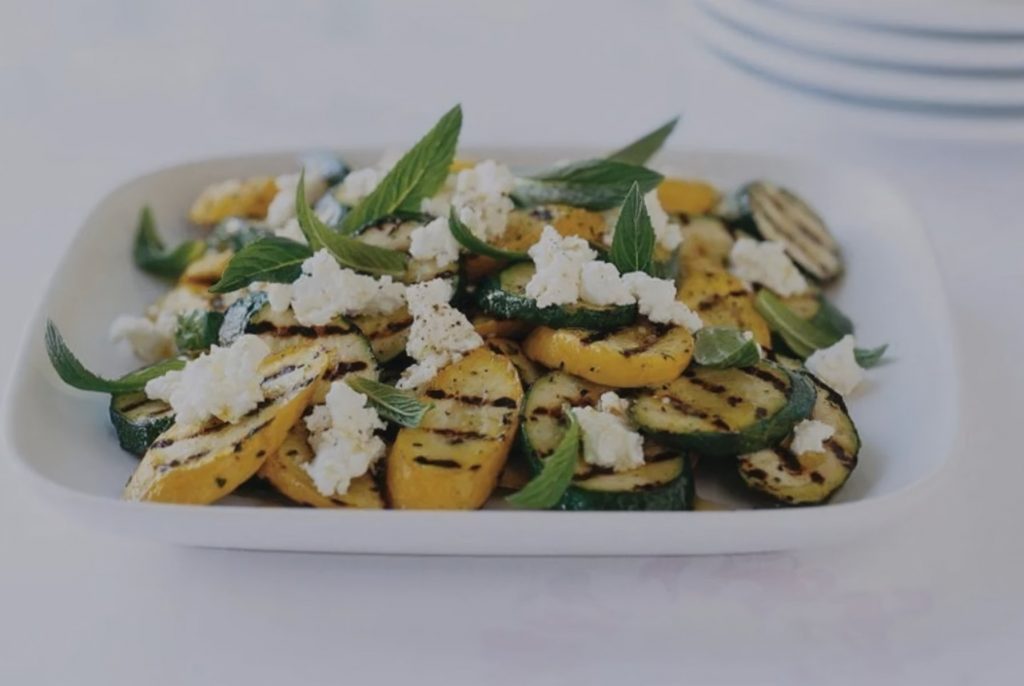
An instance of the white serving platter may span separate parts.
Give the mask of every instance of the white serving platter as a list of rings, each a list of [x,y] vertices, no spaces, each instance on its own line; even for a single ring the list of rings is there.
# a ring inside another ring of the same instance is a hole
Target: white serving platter
[[[229,177],[281,173],[295,169],[297,154],[285,153],[203,161],[164,169],[124,183],[100,202],[69,246],[27,334],[7,397],[6,434],[12,459],[42,497],[83,524],[152,541],[229,548],[360,553],[504,555],[611,555],[749,552],[834,544],[892,523],[929,493],[950,457],[957,421],[957,375],[949,319],[939,277],[922,225],[901,195],[883,178],[836,162],[725,152],[677,151],[663,153],[657,166],[708,179],[727,190],[755,177],[769,178],[796,189],[820,209],[844,247],[849,272],[833,298],[855,321],[863,344],[891,343],[893,362],[875,370],[850,404],[863,440],[860,466],[832,504],[794,509],[641,513],[593,512],[520,512],[497,509],[473,512],[349,511],[278,507],[239,498],[211,507],[123,502],[119,495],[137,460],[119,449],[106,419],[106,397],[67,389],[51,370],[43,346],[43,323],[48,316],[58,323],[73,349],[92,367],[112,375],[133,368],[131,356],[107,343],[108,324],[120,312],[139,312],[163,290],[163,285],[138,272],[131,263],[130,246],[139,207],[150,203],[161,228],[173,241],[185,236],[185,211],[206,184]],[[574,149],[494,149],[463,150],[467,158],[495,157],[521,168],[599,155],[601,151]],[[376,151],[348,149],[342,155],[357,167],[377,160]]]

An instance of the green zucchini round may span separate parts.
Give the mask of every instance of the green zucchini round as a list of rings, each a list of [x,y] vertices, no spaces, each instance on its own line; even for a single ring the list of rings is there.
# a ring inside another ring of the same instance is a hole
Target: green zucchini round
[[[810,414],[816,396],[813,383],[803,374],[789,371],[770,361],[764,360],[750,368],[711,369],[694,366],[673,382],[644,391],[636,398],[632,407],[632,417],[645,433],[664,445],[709,456],[733,456],[774,446],[790,433],[795,424]]]
[[[484,312],[505,319],[517,319],[554,328],[579,328],[600,331],[616,329],[632,324],[637,316],[636,304],[605,306],[597,306],[584,303],[538,307],[535,299],[526,295],[526,286],[535,272],[535,266],[528,261],[509,266],[497,275],[486,278],[479,286],[476,293],[477,304]]]
[[[112,395],[109,410],[109,415],[120,445],[124,450],[141,457],[157,437],[172,426],[175,418],[173,410],[169,404],[161,400],[153,400],[148,398],[144,391]]]
[[[692,510],[694,499],[694,485],[692,463],[687,455],[661,447],[651,440],[646,440],[644,447],[646,463],[637,469],[618,473],[596,467],[584,461],[581,453],[578,459],[572,483],[553,509],[562,510]],[[528,391],[523,407],[520,435],[528,463],[535,474],[539,472],[546,458],[560,442],[567,427],[563,407],[567,404],[572,407],[593,406],[607,388],[561,372],[553,371],[538,379]]]
[[[741,188],[736,197],[736,205],[739,215],[732,225],[765,240],[779,241],[785,245],[786,251],[795,264],[815,280],[822,283],[832,281],[842,273],[843,267],[839,246],[821,217],[802,199],[790,191],[766,181],[754,181]]]
[[[824,450],[819,454],[795,455],[790,448],[792,435],[777,446],[739,456],[738,469],[741,479],[750,488],[789,506],[824,503],[844,484],[857,464],[861,442],[855,425],[841,396],[813,377],[809,377],[816,387],[816,399],[809,419],[825,422],[835,429],[833,436],[824,442]]]

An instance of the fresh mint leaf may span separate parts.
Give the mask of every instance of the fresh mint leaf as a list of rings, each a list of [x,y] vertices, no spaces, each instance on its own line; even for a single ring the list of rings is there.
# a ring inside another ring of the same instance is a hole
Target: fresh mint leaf
[[[245,246],[232,257],[219,281],[208,288],[211,293],[225,293],[241,289],[254,282],[290,283],[300,277],[303,262],[314,254],[310,248],[298,242],[272,235]]]
[[[207,350],[210,346],[219,342],[219,332],[224,320],[224,314],[220,312],[207,310],[195,310],[188,313],[178,315],[178,319],[175,334],[175,343],[178,350],[184,353],[195,353]]]
[[[842,312],[822,295],[818,295],[819,307],[816,313],[811,317],[810,321],[821,329],[831,333],[838,339],[845,335],[854,333],[854,326],[851,320]]]
[[[792,352],[804,360],[817,350],[832,346],[847,334],[836,331],[832,326],[824,327],[811,320],[804,320],[794,312],[777,296],[766,289],[762,289],[755,298],[755,307],[765,319],[771,329],[780,335]],[[883,345],[872,349],[855,348],[855,356],[861,367],[869,368],[879,364],[888,346]]]
[[[626,146],[608,155],[608,159],[614,160],[631,164],[643,165],[661,148],[678,123],[679,117],[677,116],[665,124]]]
[[[186,361],[176,358],[164,360],[113,380],[101,377],[88,370],[71,352],[55,324],[47,319],[45,334],[45,346],[52,365],[60,378],[69,385],[80,390],[109,393],[123,393],[143,390],[149,380],[162,376],[170,371],[182,369]]]
[[[381,417],[405,427],[418,427],[424,415],[432,405],[421,401],[413,394],[383,383],[363,377],[354,377],[345,380],[349,386],[358,392],[366,395],[368,400]]]
[[[489,257],[499,260],[522,261],[530,259],[528,253],[522,252],[505,250],[491,245],[476,237],[470,230],[458,217],[453,207],[449,217],[449,229],[456,241],[472,253]]]
[[[549,509],[557,504],[571,483],[580,449],[580,431],[578,423],[571,409],[565,408],[565,415],[569,421],[569,426],[553,453],[544,459],[540,473],[536,476],[522,489],[506,498],[509,503],[520,507],[534,509]]]
[[[218,334],[220,346],[228,346],[244,333],[252,317],[261,310],[268,303],[268,295],[264,292],[259,291],[249,294],[235,301],[226,311]]]
[[[655,188],[662,179],[660,174],[644,167],[614,160],[595,159],[574,163],[519,180],[513,194],[513,199],[521,206],[556,203],[565,204],[592,210],[604,210],[616,207],[622,204],[627,194],[634,184],[638,185],[641,193],[646,193]]]
[[[695,334],[694,360],[700,365],[717,369],[752,366],[760,360],[760,353],[757,343],[751,338],[746,337],[741,331],[730,327],[704,327]]]
[[[448,175],[450,166],[453,161],[462,123],[461,106],[457,105],[444,115],[431,130],[404,155],[374,190],[345,216],[341,224],[341,233],[350,234],[355,233],[371,222],[401,210],[418,210],[422,200],[435,194],[441,187]]]
[[[238,218],[229,218],[219,223],[211,232],[206,241],[208,247],[218,250],[230,250],[237,252],[246,246],[264,238],[274,235],[268,226]]]
[[[353,237],[344,235],[326,226],[311,209],[305,197],[304,176],[303,171],[296,189],[296,214],[301,229],[313,251],[325,249],[332,254],[341,265],[357,271],[377,275],[401,275],[406,271],[408,256],[401,252],[366,244]]]
[[[884,344],[871,349],[856,348],[854,354],[858,365],[865,369],[874,367],[881,363],[884,355],[888,348],[888,344]]]
[[[190,263],[202,256],[206,250],[206,242],[199,240],[191,240],[183,242],[173,250],[167,250],[157,231],[154,218],[151,210],[147,205],[141,211],[133,248],[133,256],[135,264],[144,271],[165,278],[178,278]]]
[[[616,266],[621,274],[638,271],[653,274],[653,255],[655,240],[655,233],[639,186],[635,181],[626,196],[616,224],[609,255],[609,261]]]

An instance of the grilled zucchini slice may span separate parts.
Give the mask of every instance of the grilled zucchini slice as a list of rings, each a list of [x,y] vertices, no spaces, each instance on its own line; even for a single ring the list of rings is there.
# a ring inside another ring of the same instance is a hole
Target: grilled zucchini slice
[[[536,271],[532,262],[521,262],[505,268],[495,277],[489,277],[482,282],[476,292],[477,303],[484,312],[503,319],[514,319],[557,328],[568,327],[603,330],[615,329],[632,323],[638,314],[636,304],[605,306],[590,305],[585,303],[539,307],[535,299],[526,295],[526,287]]]
[[[857,464],[860,442],[856,428],[840,395],[812,377],[817,395],[810,418],[827,423],[835,429],[834,435],[824,442],[824,451],[794,454],[790,448],[792,437],[787,437],[779,446],[741,455],[738,464],[740,477],[751,488],[784,503],[793,505],[822,503],[828,500],[846,481]]]
[[[667,450],[647,438],[644,447],[646,463],[637,469],[618,473],[596,467],[584,461],[581,451],[576,464],[572,483],[554,509],[569,510],[668,510],[691,509],[694,497],[692,471],[689,459],[677,451]],[[565,373],[555,371],[543,376],[533,384],[524,403],[521,433],[533,470],[539,470],[543,462],[558,446],[567,428],[564,405],[574,407],[593,406],[608,388]]]
[[[820,283],[832,281],[841,274],[843,267],[838,243],[831,234],[821,217],[803,200],[790,191],[766,181],[755,181],[742,188],[738,196],[738,204],[741,215],[737,223],[741,229],[751,231],[766,240],[779,241],[785,245],[787,253],[795,264]]]
[[[339,316],[329,324],[322,326],[304,326],[299,323],[290,309],[281,313],[274,312],[269,306],[265,306],[250,317],[244,332],[260,336],[274,352],[298,345],[314,343],[324,349],[330,360],[328,370],[314,395],[314,404],[323,402],[331,382],[351,375],[374,379],[378,378],[377,362],[369,342],[354,324]]]
[[[498,337],[508,339],[521,339],[533,328],[531,324],[520,320],[499,318],[479,313],[472,316],[471,321],[476,331],[484,338]]]
[[[682,223],[683,242],[680,247],[680,262],[684,272],[708,269],[724,269],[734,242],[734,237],[719,218],[708,216],[686,218]]]
[[[500,338],[490,338],[485,341],[486,346],[496,353],[504,355],[511,361],[518,371],[520,379],[524,386],[530,386],[544,373],[543,369],[531,360],[523,353],[519,343],[508,339]]]
[[[385,504],[381,489],[370,472],[352,480],[348,490],[344,495],[324,496],[316,487],[312,479],[302,466],[314,459],[313,452],[307,441],[307,433],[300,420],[290,431],[279,449],[270,455],[257,473],[283,495],[298,504],[320,508],[383,509]]]
[[[200,426],[174,424],[152,444],[127,484],[123,496],[126,500],[194,504],[209,504],[230,493],[257,472],[269,455],[278,450],[292,427],[310,404],[317,386],[328,369],[330,358],[322,348],[314,345],[304,345],[279,352],[268,357],[259,367],[266,399],[237,423],[229,424],[213,419]]]
[[[814,386],[803,374],[789,371],[771,361],[763,360],[755,366],[747,368],[716,369],[692,367],[676,380],[652,389],[646,389],[637,396],[631,410],[634,421],[647,433],[664,444],[710,456],[733,456],[774,446],[788,434],[796,423],[810,414],[815,398]]]
[[[403,353],[407,344],[413,319],[407,308],[404,306],[387,315],[359,315],[352,318],[352,322],[367,339],[376,358],[382,363],[389,362]]]
[[[546,327],[537,327],[523,343],[523,349],[528,357],[552,369],[560,369],[596,383],[619,388],[630,388],[668,383],[680,375],[690,362],[693,350],[693,337],[685,328],[654,324],[644,319],[631,326],[611,332],[602,332],[580,329],[553,329]]]
[[[411,244],[411,235],[414,230],[423,224],[425,220],[429,221],[429,217],[416,218],[386,217],[360,231],[357,237],[360,241],[375,246],[408,253]],[[402,280],[407,283],[417,283],[437,278],[456,279],[458,275],[457,264],[438,266],[435,259],[422,260],[410,259],[404,276]]]
[[[754,294],[747,289],[741,280],[723,269],[703,269],[688,272],[680,284],[678,298],[700,316],[706,326],[725,326],[752,332],[756,341],[763,347],[771,348],[771,331],[766,321],[757,311],[754,304]]]
[[[393,507],[403,509],[475,509],[482,506],[493,491],[515,437],[523,395],[522,386],[515,368],[509,359],[486,348],[478,348],[459,361],[444,368],[427,386],[422,399],[433,404],[417,428],[403,428],[398,432],[387,459],[387,487]]]
[[[138,456],[142,456],[159,435],[171,427],[174,422],[174,412],[170,405],[163,401],[149,399],[144,391],[112,395],[109,410],[109,415],[120,445],[123,449]]]

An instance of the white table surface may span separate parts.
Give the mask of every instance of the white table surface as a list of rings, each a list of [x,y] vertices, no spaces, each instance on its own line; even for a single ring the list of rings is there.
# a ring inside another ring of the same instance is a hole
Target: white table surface
[[[0,460],[0,684],[464,683],[820,684],[1019,684],[1024,631],[1024,460],[1020,446],[1022,364],[1024,149],[901,142],[835,128],[808,103],[752,83],[692,47],[685,8],[662,0],[615,5],[460,2],[426,10],[425,3],[213,2],[148,3],[89,2],[0,4],[0,232],[0,271],[6,326],[0,341],[0,385],[6,385],[18,340],[65,242],[94,202],[117,183],[145,169],[197,157],[273,148],[409,141],[455,101],[464,103],[466,142],[617,144],[679,111],[686,113],[676,144],[794,150],[878,167],[910,194],[928,223],[954,314],[964,383],[962,431],[948,479],[922,508],[881,535],[845,547],[766,555],[654,559],[495,559],[364,557],[252,553],[171,548],[94,533],[50,510],[26,490],[7,460]]]

